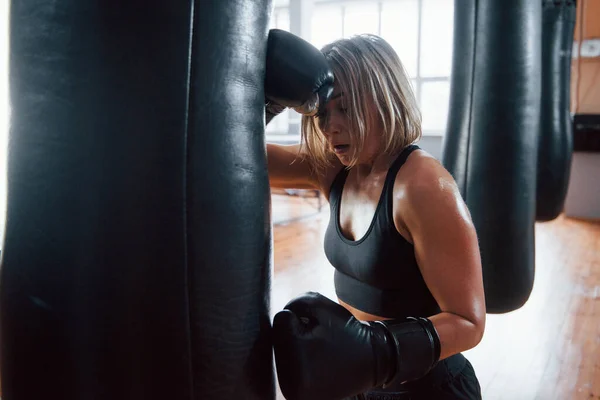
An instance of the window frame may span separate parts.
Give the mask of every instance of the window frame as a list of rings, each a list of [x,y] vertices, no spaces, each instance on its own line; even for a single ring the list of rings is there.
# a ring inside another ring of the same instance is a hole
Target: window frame
[[[417,4],[417,37],[414,39],[417,41],[416,68],[416,74],[409,77],[412,83],[419,109],[422,110],[422,101],[423,85],[432,82],[446,82],[450,87],[451,81],[451,70],[448,75],[430,76],[422,76],[422,72],[421,61],[423,48],[422,37],[423,15],[423,4],[425,0],[414,0]],[[313,11],[320,6],[335,7],[340,7],[339,17],[341,20],[342,31],[340,35],[345,36],[345,10],[348,5],[354,3],[377,3],[379,13],[377,34],[381,35],[381,17],[384,3],[394,0],[314,0],[312,7]],[[292,132],[300,122],[300,118],[288,114],[288,132],[270,132],[267,136],[268,139],[278,141],[291,142],[299,139],[299,135]],[[443,137],[445,134],[445,130],[428,129],[423,129],[423,136],[434,137]],[[274,13],[280,12],[284,9],[289,11],[289,6],[275,6]]]

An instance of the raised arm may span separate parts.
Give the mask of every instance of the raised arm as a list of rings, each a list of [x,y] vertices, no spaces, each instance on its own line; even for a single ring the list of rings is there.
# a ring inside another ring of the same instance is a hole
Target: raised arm
[[[265,110],[265,120],[267,124],[280,113],[287,108],[292,108],[296,111],[305,115],[313,115],[326,104],[333,90],[333,74],[323,54],[315,47],[301,38],[286,31],[274,29],[269,32],[266,65],[265,88],[266,105]],[[300,145],[280,145],[267,143],[268,169],[271,186],[276,188],[321,189],[323,179],[316,176],[305,155],[300,153]]]
[[[268,143],[267,146],[268,168],[269,178],[271,187],[277,188],[304,189],[320,189],[319,181],[310,166],[304,155],[300,154],[300,145],[281,145]]]

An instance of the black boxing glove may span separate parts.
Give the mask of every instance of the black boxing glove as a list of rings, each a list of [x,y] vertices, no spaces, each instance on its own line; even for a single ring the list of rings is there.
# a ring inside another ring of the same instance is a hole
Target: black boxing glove
[[[287,31],[272,28],[269,32],[267,47],[265,85],[266,123],[268,124],[272,118],[280,113],[288,107],[304,115],[314,115],[329,99],[333,90],[334,75],[323,54],[315,47],[301,38]]]
[[[405,382],[422,377],[436,365],[440,356],[440,345],[439,338],[431,322],[425,318],[413,318],[365,323],[354,318],[350,312],[340,305],[317,293],[307,293],[293,300],[285,306],[284,310],[276,314],[273,324],[275,358],[279,383],[283,394],[289,400],[334,400],[357,395],[375,387],[383,387],[392,382]]]

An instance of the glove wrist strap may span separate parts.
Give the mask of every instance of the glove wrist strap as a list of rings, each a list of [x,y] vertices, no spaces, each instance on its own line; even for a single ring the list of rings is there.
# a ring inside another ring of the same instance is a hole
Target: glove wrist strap
[[[439,361],[441,349],[439,337],[430,319],[410,317],[402,320],[388,320],[372,322],[371,326],[377,331],[383,329],[386,339],[378,346],[385,347],[386,342],[391,349],[392,356],[385,356],[382,362],[390,362],[383,384],[385,387],[393,381],[402,383],[420,378],[428,373]]]
[[[387,328],[381,321],[374,321],[369,323],[372,329],[373,340],[371,341],[374,353],[374,387],[386,387],[394,377],[396,369],[397,359],[396,345]]]

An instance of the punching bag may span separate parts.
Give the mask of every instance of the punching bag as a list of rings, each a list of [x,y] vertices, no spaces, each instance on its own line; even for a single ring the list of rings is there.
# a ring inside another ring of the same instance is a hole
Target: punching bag
[[[540,110],[541,22],[541,2],[528,0],[455,0],[454,43],[449,119],[444,143],[443,164],[453,175],[470,210],[479,238],[482,260],[487,309],[489,313],[505,313],[521,307],[529,297],[534,280],[534,231],[536,192],[536,169]]]
[[[3,399],[117,400],[274,399],[269,310],[271,243],[268,182],[264,144],[264,78],[269,0],[246,2],[232,0],[172,2],[158,1],[23,0],[12,2],[10,18],[10,96],[12,112],[9,136],[7,221],[0,279],[0,326]]]
[[[563,210],[568,188],[573,147],[573,126],[570,111],[570,99],[571,59],[576,13],[576,5],[574,0],[544,0],[542,16],[542,99],[538,158],[537,197],[536,215],[538,221],[548,221],[557,218]]]
[[[454,0],[453,55],[451,77],[451,87],[448,106],[449,110],[445,137],[444,135],[442,161],[455,180],[462,196],[466,200],[469,142],[471,135],[471,118],[473,98],[473,89],[474,85],[473,78],[475,70],[473,63],[475,59],[476,15],[477,9],[476,3],[472,0]]]

